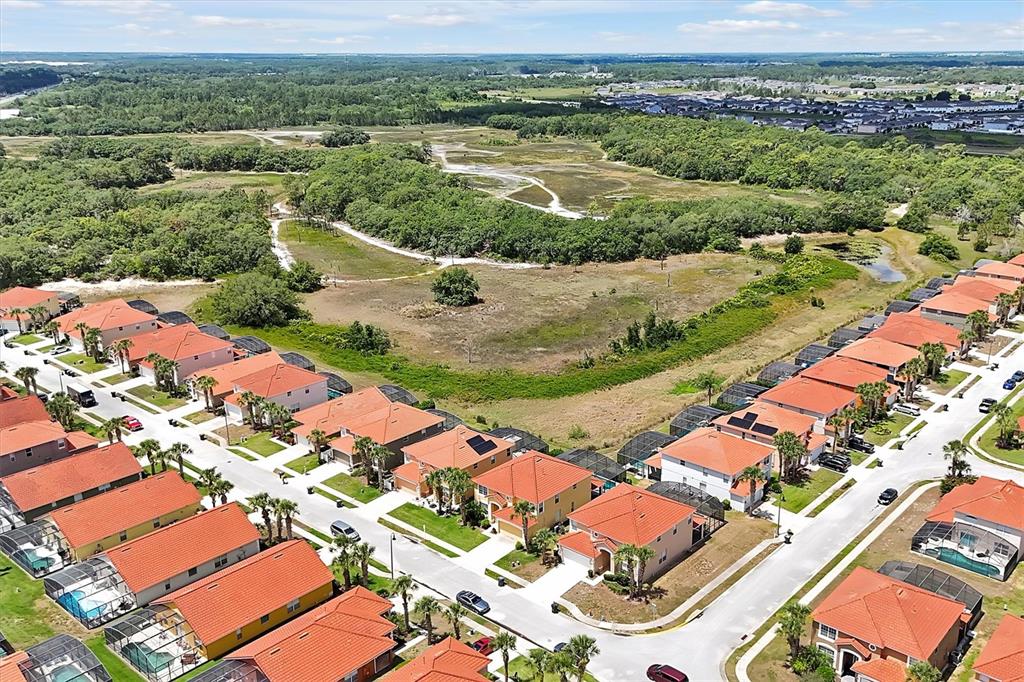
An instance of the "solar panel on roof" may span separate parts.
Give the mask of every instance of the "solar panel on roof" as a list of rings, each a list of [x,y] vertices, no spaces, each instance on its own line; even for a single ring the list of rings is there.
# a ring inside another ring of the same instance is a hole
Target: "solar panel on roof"
[[[467,443],[477,454],[482,455],[497,448],[497,446],[493,441],[487,440],[478,434],[467,439]]]
[[[762,424],[757,424],[755,423],[751,429],[756,433],[758,433],[771,436],[778,432],[778,428],[770,425]]]

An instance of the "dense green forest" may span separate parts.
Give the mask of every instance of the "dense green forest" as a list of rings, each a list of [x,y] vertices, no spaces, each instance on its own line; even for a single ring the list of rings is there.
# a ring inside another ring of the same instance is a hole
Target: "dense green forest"
[[[0,67],[0,95],[12,94],[55,85],[62,82],[61,75],[52,69],[39,67],[31,68],[18,68]]]

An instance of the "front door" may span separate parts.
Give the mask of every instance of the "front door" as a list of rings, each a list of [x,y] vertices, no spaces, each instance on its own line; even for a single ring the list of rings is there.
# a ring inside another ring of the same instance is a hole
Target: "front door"
[[[849,651],[843,651],[840,655],[841,664],[840,671],[842,676],[851,675],[852,673],[852,666],[861,659],[855,654]]]

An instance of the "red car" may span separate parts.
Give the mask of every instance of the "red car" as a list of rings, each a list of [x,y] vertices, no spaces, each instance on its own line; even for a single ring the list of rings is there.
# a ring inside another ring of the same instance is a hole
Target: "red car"
[[[137,418],[130,416],[124,416],[122,419],[124,426],[130,431],[134,432],[143,429],[143,425],[141,423]]]
[[[655,664],[650,666],[647,670],[646,675],[648,679],[654,682],[688,682],[688,678],[684,673],[673,667],[668,665]]]
[[[482,637],[472,644],[472,648],[481,654],[486,656],[491,654],[493,652],[493,648],[490,637]]]

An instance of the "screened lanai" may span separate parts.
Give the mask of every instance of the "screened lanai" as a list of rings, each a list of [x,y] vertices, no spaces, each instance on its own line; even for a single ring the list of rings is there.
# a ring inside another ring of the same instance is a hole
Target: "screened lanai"
[[[912,537],[911,547],[913,551],[991,578],[1006,580],[1020,559],[1018,548],[1007,538],[978,526],[957,521],[949,522],[926,521]]]
[[[269,682],[268,678],[264,675],[260,669],[250,662],[245,660],[227,659],[193,677],[191,682]]]
[[[24,518],[21,511],[1,483],[0,483],[0,533],[3,533],[14,528],[24,525]]]
[[[406,389],[400,386],[388,384],[378,385],[378,388],[390,401],[403,403],[407,405],[413,406],[417,404],[418,400],[416,396]]]
[[[539,437],[531,433],[521,429],[506,426],[493,428],[488,432],[492,435],[509,441],[515,443],[514,452],[521,452],[527,450],[532,450],[546,454],[549,450],[549,445]]]
[[[687,505],[696,509],[698,515],[704,518],[704,524],[699,530],[700,535],[699,540],[704,540],[726,524],[725,511],[722,501],[695,487],[679,482],[658,481],[649,486],[648,491],[661,496]]]
[[[963,581],[946,573],[926,565],[896,560],[885,561],[879,569],[879,573],[965,604],[968,610],[973,614],[972,622],[981,616],[983,596],[979,591]]]
[[[107,558],[101,554],[48,576],[44,580],[44,588],[47,595],[85,626],[91,628],[97,627],[133,610],[137,606],[136,596],[124,582],[120,574]]]
[[[624,481],[626,477],[626,469],[611,458],[591,450],[581,449],[574,449],[557,455],[557,458],[571,463],[589,470],[598,478],[607,482],[616,481]]]
[[[894,300],[885,309],[884,314],[887,316],[893,313],[905,313],[910,312],[918,307],[918,303],[902,300]]]
[[[768,364],[758,375],[757,382],[763,385],[774,386],[791,377],[800,371],[800,367],[793,363],[782,361],[776,361]]]
[[[440,417],[444,420],[442,428],[446,431],[453,429],[457,426],[465,424],[463,420],[457,416],[447,411],[436,408],[426,409],[425,411],[436,416]]]
[[[694,405],[685,409],[675,416],[670,423],[670,436],[681,437],[694,430],[709,425],[711,421],[725,413],[725,411],[706,405]]]
[[[660,432],[652,431],[645,431],[634,436],[618,451],[616,459],[618,463],[646,478],[660,479],[660,469],[648,466],[644,461],[664,446],[675,441],[677,437]]]
[[[153,682],[166,682],[207,662],[202,646],[189,623],[175,609],[164,606],[155,606],[142,609],[129,615],[104,629],[104,637],[108,647],[119,654],[147,679]]]
[[[89,648],[80,641],[67,634],[61,634],[44,641],[25,650],[28,658],[18,666],[26,682],[112,682],[112,677]]]
[[[718,400],[718,404],[736,407],[742,407],[751,403],[756,398],[768,389],[764,386],[758,384],[746,382],[738,382],[731,385],[723,391]]]
[[[34,578],[38,578],[63,568],[73,562],[72,556],[63,536],[55,524],[46,518],[32,523],[12,529],[0,535],[0,549]]]
[[[836,349],[840,349],[849,344],[864,337],[867,333],[863,330],[850,328],[839,328],[829,338],[827,345],[832,348]]]
[[[826,345],[816,344],[810,344],[801,350],[796,356],[795,363],[801,367],[806,368],[816,363],[833,354],[837,350]]]

